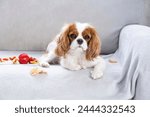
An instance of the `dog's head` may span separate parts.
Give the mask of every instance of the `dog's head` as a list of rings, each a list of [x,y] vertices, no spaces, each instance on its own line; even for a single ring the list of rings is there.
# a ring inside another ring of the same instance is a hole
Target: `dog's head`
[[[86,58],[87,60],[91,60],[96,57],[100,54],[100,45],[101,47],[100,39],[94,27],[86,23],[71,23],[73,24],[68,24],[62,28],[62,30],[58,38],[58,43],[55,53],[59,56],[65,56],[69,50],[69,49],[73,50],[81,48],[82,50],[86,52]]]

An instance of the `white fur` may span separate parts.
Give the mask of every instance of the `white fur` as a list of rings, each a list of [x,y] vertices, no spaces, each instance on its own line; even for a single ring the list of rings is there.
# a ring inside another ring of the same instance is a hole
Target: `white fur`
[[[70,48],[70,49],[66,55],[66,57],[60,57],[60,65],[70,70],[76,70],[85,69],[90,67],[94,67],[93,71],[91,71],[91,77],[94,79],[102,78],[105,67],[105,63],[104,59],[99,56],[90,61],[85,59],[85,53],[87,49],[88,48],[87,43],[83,38],[81,34],[87,26],[91,26],[86,23],[76,23],[76,27],[78,31],[79,34],[77,38],[71,43]],[[45,67],[49,67],[49,63],[47,62],[50,62],[58,56],[55,53],[55,49],[57,46],[57,40],[59,36],[67,27],[66,25],[65,28],[62,29],[61,33],[57,35],[55,39],[49,44],[47,48],[48,54],[46,56],[44,55],[41,57],[39,61],[40,61],[39,65]],[[79,48],[79,44],[77,43],[77,39],[79,39],[79,38],[83,40],[83,43],[82,43]]]

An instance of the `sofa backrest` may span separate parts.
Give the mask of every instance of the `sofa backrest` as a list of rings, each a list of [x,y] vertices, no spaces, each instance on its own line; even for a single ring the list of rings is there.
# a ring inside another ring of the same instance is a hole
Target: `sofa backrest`
[[[89,23],[95,26],[101,38],[102,42],[102,53],[108,54],[113,52],[117,49],[118,45],[118,36],[120,31],[122,27],[128,24],[140,24],[149,25],[147,20],[148,14],[147,9],[149,8],[144,6],[148,0],[89,0],[1,0],[0,3],[0,50],[45,50],[48,44],[55,36],[59,32],[61,27],[66,23],[74,22],[76,21]]]

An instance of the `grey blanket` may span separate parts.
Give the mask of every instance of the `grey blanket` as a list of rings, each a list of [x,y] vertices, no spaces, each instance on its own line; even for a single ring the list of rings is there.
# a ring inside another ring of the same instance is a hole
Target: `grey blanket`
[[[150,87],[149,83],[150,73],[150,53],[149,55],[150,47],[150,28],[144,26],[132,25],[124,28],[121,32],[119,42],[119,47],[117,51],[113,54],[109,55],[105,55],[103,56],[106,62],[106,69],[103,78],[96,80],[92,80],[90,77],[90,69],[75,71],[66,70],[59,65],[53,65],[49,68],[44,68],[48,71],[48,75],[38,77],[34,77],[30,75],[30,70],[37,65],[0,65],[0,99],[150,99]],[[0,53],[0,57],[5,56],[19,55],[20,51],[14,52],[8,52],[4,51]],[[37,57],[41,56],[42,52],[26,52],[32,56]],[[111,60],[117,61],[117,63],[108,62]]]
[[[129,98],[140,99],[150,99],[150,52],[149,54],[150,48],[150,28],[145,26],[132,25],[125,27],[121,32],[120,37],[119,48],[115,54],[118,58],[121,64],[122,72],[119,80],[118,81],[118,88],[123,92],[125,96],[129,95]]]

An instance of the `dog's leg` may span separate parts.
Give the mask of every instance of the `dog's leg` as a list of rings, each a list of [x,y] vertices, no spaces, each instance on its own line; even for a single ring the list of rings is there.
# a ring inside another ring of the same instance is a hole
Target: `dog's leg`
[[[57,56],[55,52],[55,49],[57,45],[57,42],[58,41],[54,40],[50,43],[49,44],[47,48],[47,52],[49,52],[43,55],[39,58],[39,65],[43,67],[49,67],[50,64],[48,63],[50,62],[56,58]]]
[[[52,51],[46,54],[42,55],[42,57],[40,57],[39,61],[39,65],[43,67],[49,67],[50,64],[48,63],[50,62],[56,58],[56,55],[54,51]]]
[[[105,69],[105,62],[103,58],[100,58],[98,61],[98,62],[94,67],[93,71],[91,71],[91,76],[93,79],[97,79],[102,77],[103,75],[103,73]]]

